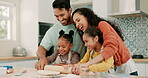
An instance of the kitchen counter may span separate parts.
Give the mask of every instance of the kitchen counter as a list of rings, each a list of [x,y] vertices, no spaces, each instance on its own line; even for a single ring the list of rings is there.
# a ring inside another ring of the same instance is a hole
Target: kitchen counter
[[[13,60],[20,60],[33,59],[38,59],[38,57],[36,56],[31,56],[19,57],[15,57],[11,56],[9,57],[0,57],[0,61],[4,61]],[[132,59],[136,62],[143,62],[148,63],[148,59]]]
[[[148,59],[132,59],[136,62],[139,62],[148,63]]]
[[[51,77],[52,78],[52,76],[45,76],[37,74],[37,70],[33,68],[14,68],[14,71],[20,69],[18,70],[24,69],[28,70],[26,72],[19,76],[15,76],[14,74],[15,72],[10,74],[2,75],[0,75],[0,78],[50,78]],[[136,76],[130,76],[130,78],[148,78],[148,77]],[[68,78],[66,76],[70,74],[60,74],[60,75],[64,76],[60,78]],[[73,75],[72,76],[71,74],[71,78],[75,78],[76,77],[72,77]],[[79,74],[77,78],[80,78]],[[97,77],[100,78],[100,77],[101,76]]]
[[[17,60],[21,60],[34,59],[38,59],[38,57],[36,56],[31,56],[19,57],[15,57],[11,56],[9,57],[0,57],[0,61],[4,61]]]

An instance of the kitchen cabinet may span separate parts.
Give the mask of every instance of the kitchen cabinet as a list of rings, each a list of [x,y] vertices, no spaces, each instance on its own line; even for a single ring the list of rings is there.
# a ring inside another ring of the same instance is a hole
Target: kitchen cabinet
[[[136,62],[136,66],[138,71],[138,75],[141,76],[145,76],[146,74],[146,64],[144,63]],[[148,71],[148,70],[147,69],[147,71]]]
[[[113,17],[119,17],[117,18],[124,17],[141,17],[148,16],[148,9],[144,7],[147,7],[148,0],[111,0],[110,3],[111,7],[110,5],[111,9],[111,10],[112,11],[108,12],[108,16]]]
[[[148,78],[148,62],[146,65],[146,73],[145,73]]]

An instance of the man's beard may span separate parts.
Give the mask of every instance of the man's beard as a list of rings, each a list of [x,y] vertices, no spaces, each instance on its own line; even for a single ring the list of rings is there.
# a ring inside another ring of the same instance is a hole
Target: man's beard
[[[67,20],[67,23],[65,24],[61,24],[64,26],[68,25],[68,24],[71,20],[70,16]],[[64,20],[66,20],[65,18]]]

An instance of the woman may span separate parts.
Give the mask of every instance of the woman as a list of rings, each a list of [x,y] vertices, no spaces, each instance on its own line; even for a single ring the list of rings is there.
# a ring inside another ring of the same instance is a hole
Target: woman
[[[137,70],[135,66],[135,64],[131,58],[131,57],[130,53],[128,49],[125,45],[123,41],[124,40],[122,35],[118,28],[113,24],[110,23],[110,22],[103,19],[99,17],[91,10],[87,8],[79,8],[75,10],[72,15],[73,20],[77,28],[83,31],[84,32],[87,28],[91,27],[95,27],[99,29],[103,34],[103,39],[104,41],[103,46],[104,46],[103,50],[98,56],[86,63],[84,63],[78,66],[75,66],[72,71],[74,72],[72,73],[78,73],[78,68],[83,67],[87,67],[93,64],[99,63],[100,62],[104,60],[106,60],[113,56],[114,58],[114,65],[117,66],[116,72],[119,73],[130,73],[130,75],[138,75]]]

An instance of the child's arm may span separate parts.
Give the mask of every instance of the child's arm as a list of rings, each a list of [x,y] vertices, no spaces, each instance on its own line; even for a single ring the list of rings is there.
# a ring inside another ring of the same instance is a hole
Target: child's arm
[[[47,57],[48,64],[53,63],[57,57],[58,56],[58,52],[56,50],[53,54]]]
[[[85,63],[89,61],[90,55],[90,50],[87,50],[87,51],[84,56],[80,61],[80,62],[77,63]]]
[[[80,60],[80,54],[77,52],[72,52],[71,60],[71,64],[75,64],[79,62]]]
[[[102,63],[94,64],[89,66],[90,71],[97,72],[106,72],[112,67],[114,67],[114,61],[112,56],[111,58],[110,58],[106,60],[101,62]]]

